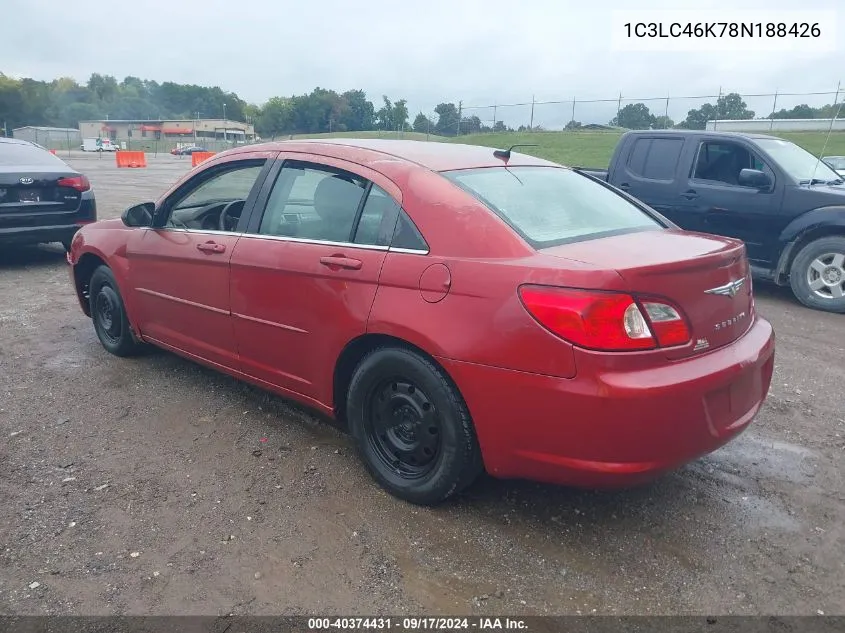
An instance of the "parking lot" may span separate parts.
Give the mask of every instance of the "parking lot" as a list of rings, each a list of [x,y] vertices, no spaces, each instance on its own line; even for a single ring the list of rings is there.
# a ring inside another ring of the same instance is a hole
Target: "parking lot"
[[[750,430],[716,453],[641,489],[609,493],[584,492],[527,483],[484,479],[456,500],[436,509],[417,508],[389,497],[365,474],[348,437],[308,411],[165,352],[153,352],[132,360],[107,355],[75,300],[61,246],[0,250],[0,610],[7,613],[160,614],[428,613],[433,614],[844,614],[845,606],[845,317],[805,309],[785,289],[756,283],[757,308],[776,327],[776,372],[767,404]],[[149,156],[147,169],[116,169],[114,156],[76,153],[63,159],[88,175],[96,192],[100,218],[116,217],[130,204],[154,199],[190,167],[190,157]]]

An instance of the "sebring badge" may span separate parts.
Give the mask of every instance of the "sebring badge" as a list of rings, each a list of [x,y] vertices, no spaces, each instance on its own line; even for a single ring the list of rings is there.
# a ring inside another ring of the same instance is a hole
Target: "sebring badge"
[[[30,177],[21,177],[19,180],[20,183],[26,185],[33,184],[34,180]]]
[[[747,279],[743,277],[743,278],[730,282],[722,286],[706,290],[705,293],[730,297],[734,297]]]
[[[731,318],[721,322],[715,324],[714,329],[717,331],[723,330],[728,327],[734,325],[738,323],[746,318],[746,312],[743,311]]]

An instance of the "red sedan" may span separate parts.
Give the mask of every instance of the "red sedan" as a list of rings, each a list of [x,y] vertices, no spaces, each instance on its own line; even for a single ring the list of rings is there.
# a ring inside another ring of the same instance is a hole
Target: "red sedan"
[[[685,232],[634,199],[579,172],[529,156],[475,146],[421,142],[341,139],[334,141],[293,141],[238,148],[217,155],[192,171],[154,203],[134,205],[121,218],[90,224],[77,233],[68,256],[75,290],[105,349],[123,357],[151,343],[310,406],[347,424],[373,477],[394,495],[416,503],[435,504],[466,487],[484,470],[496,477],[530,479],[572,486],[615,487],[640,483],[713,451],[745,429],[762,405],[773,374],[774,330],[756,313],[744,244],[730,239]]]

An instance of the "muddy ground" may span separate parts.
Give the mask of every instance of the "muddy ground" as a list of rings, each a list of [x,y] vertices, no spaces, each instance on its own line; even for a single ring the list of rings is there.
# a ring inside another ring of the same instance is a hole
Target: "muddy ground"
[[[435,613],[440,614],[788,614],[845,613],[845,319],[803,308],[784,290],[757,284],[759,310],[775,325],[778,341],[775,376],[769,400],[752,428],[729,446],[643,489],[611,493],[582,492],[528,483],[484,479],[457,500],[437,509],[422,509],[395,500],[376,487],[357,460],[348,437],[294,405],[162,351],[127,361],[105,353],[76,302],[60,246],[0,250],[0,613],[139,614]],[[68,160],[92,178],[102,217],[116,217],[128,204],[153,199],[188,168],[189,158],[151,157],[148,169],[116,170],[113,158],[75,155]]]

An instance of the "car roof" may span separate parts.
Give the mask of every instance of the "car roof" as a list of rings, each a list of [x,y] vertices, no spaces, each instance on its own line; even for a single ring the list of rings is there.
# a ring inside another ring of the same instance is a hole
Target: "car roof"
[[[494,156],[495,148],[457,143],[427,141],[349,138],[331,138],[329,139],[298,139],[243,146],[234,151],[243,152],[267,150],[309,152],[341,159],[353,159],[357,162],[365,164],[383,161],[387,158],[404,161],[438,172],[450,170],[502,166],[504,162]],[[556,163],[513,151],[507,166],[561,166]]]
[[[16,144],[21,145],[31,145],[35,146],[35,144],[25,140],[7,137],[0,137],[0,143]]]

